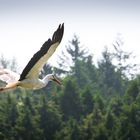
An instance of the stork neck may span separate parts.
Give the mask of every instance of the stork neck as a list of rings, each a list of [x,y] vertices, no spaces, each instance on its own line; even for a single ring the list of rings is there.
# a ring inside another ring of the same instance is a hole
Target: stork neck
[[[46,76],[42,79],[44,83],[45,84],[47,85],[50,80],[49,80],[48,76]]]

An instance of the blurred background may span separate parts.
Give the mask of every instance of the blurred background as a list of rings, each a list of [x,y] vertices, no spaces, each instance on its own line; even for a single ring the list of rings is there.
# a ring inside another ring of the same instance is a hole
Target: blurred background
[[[44,42],[50,38],[60,23],[64,22],[65,26],[64,36],[60,45],[49,61],[44,67],[40,74],[41,79],[47,74],[54,73],[59,77],[64,86],[58,86],[51,81],[47,87],[34,91],[19,88],[15,90],[0,93],[0,140],[140,140],[140,86],[139,65],[140,56],[139,52],[140,40],[140,17],[140,1],[136,0],[97,0],[74,0],[69,1],[63,0],[15,0],[0,0],[0,68],[8,68],[20,74],[35,52],[38,51]],[[0,81],[0,86],[5,86],[6,83]]]

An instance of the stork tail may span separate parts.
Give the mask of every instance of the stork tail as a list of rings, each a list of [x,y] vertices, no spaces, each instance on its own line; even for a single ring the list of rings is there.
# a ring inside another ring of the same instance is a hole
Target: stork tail
[[[19,83],[19,81],[18,81],[14,83],[10,83],[5,86],[6,87],[0,87],[0,92],[9,91],[7,90],[13,89],[17,87]]]

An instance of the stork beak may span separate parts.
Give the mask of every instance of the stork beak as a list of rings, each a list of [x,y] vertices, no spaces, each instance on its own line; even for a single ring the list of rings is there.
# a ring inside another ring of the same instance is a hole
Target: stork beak
[[[59,81],[61,80],[57,80],[59,79],[55,76],[54,75],[52,80],[56,82],[57,84],[61,85],[63,84]]]

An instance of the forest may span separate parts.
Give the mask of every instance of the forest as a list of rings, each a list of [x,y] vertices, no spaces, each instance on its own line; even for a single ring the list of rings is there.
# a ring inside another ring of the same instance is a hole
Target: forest
[[[128,61],[133,57],[133,53],[126,52],[122,49],[123,44],[121,41],[117,41],[112,45],[113,51],[110,51],[106,46],[102,53],[102,57],[95,64],[94,56],[86,48],[81,45],[79,38],[76,35],[69,41],[64,50],[59,57],[59,61],[57,60],[58,67],[51,66],[50,64],[45,65],[41,73],[40,77],[44,77],[46,74],[54,73],[58,76],[64,85],[60,86],[52,82],[46,87],[42,89],[34,91],[19,89],[13,90],[6,93],[0,93],[0,140],[140,140],[140,76],[133,73],[138,69],[137,65]],[[1,56],[0,65],[5,68],[9,68],[16,71],[16,65],[15,61],[10,61]],[[4,82],[0,81],[0,86],[3,86]]]

